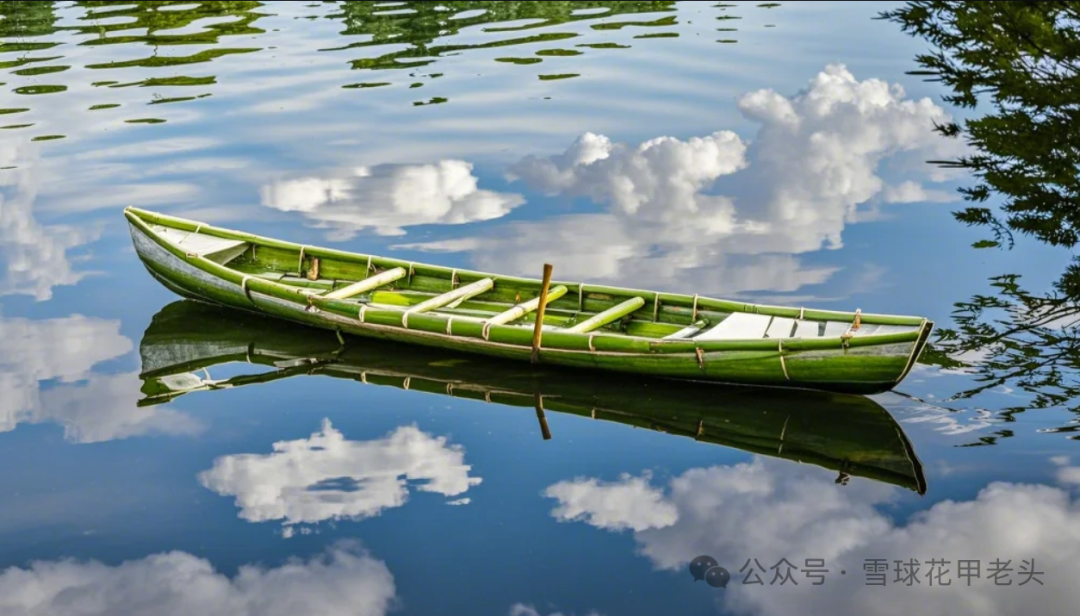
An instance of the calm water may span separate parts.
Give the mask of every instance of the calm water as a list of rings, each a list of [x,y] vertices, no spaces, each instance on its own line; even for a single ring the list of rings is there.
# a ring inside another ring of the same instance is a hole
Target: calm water
[[[120,210],[133,205],[311,244],[530,276],[552,261],[558,277],[824,308],[925,315],[945,327],[955,303],[992,290],[987,277],[1019,272],[1036,288],[1055,279],[1068,254],[1024,241],[1013,251],[973,250],[981,235],[951,218],[964,177],[923,163],[958,152],[929,128],[957,111],[942,105],[936,85],[905,74],[926,46],[873,17],[890,3],[519,2],[129,3],[0,1],[0,484],[0,614],[491,614],[515,616],[657,614],[1073,614],[1080,599],[1080,462],[1073,415],[1058,407],[1031,409],[1033,388],[1003,384],[973,397],[949,398],[979,383],[968,369],[921,364],[896,392],[858,400],[721,390],[674,391],[619,381],[601,384],[458,357],[418,354],[313,332],[181,305],[137,263]],[[733,576],[726,590],[694,582],[688,566],[708,554]],[[532,401],[537,389],[546,396],[547,440]],[[824,584],[812,585],[807,559],[824,560]],[[883,559],[885,586],[871,586],[876,559]]]

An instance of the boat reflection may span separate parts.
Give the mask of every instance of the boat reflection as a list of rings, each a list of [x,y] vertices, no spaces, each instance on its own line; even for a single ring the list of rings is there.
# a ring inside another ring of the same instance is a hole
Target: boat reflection
[[[839,472],[837,483],[844,483],[853,475],[901,486],[923,495],[927,488],[922,466],[901,427],[884,408],[868,397],[821,392],[681,383],[657,379],[630,378],[509,362],[433,349],[406,348],[374,340],[341,339],[333,334],[185,300],[172,303],[155,315],[140,344],[143,406],[167,402],[188,393],[236,387],[307,375],[320,375],[536,410],[544,438],[551,438],[546,412],[566,413],[674,434],[763,455],[813,464]],[[264,369],[217,380],[210,375],[209,368],[244,362]]]

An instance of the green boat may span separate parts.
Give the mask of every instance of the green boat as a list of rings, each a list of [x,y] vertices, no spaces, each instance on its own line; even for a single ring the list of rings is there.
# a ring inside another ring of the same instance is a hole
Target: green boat
[[[129,207],[125,210],[136,251],[152,276],[179,295],[344,333],[538,363],[687,380],[804,388],[867,394],[890,390],[908,374],[927,342],[934,324],[924,318],[760,305],[699,296],[640,290],[550,279],[550,268],[543,280],[498,275],[286,242]]]
[[[837,483],[846,483],[851,475],[896,485],[924,494],[927,487],[922,466],[903,430],[885,409],[868,397],[838,393],[674,382],[670,380],[566,371],[558,367],[534,366],[445,350],[400,345],[376,340],[344,345],[335,335],[190,301],[179,301],[165,307],[153,318],[140,343],[143,406],[169,402],[192,392],[213,391],[314,375],[354,380],[371,385],[470,399],[536,411],[544,439],[558,431],[559,418],[551,412],[648,429],[772,457],[812,464],[838,472]],[[211,373],[217,366],[235,375],[235,364],[251,364],[250,373],[217,380]]]

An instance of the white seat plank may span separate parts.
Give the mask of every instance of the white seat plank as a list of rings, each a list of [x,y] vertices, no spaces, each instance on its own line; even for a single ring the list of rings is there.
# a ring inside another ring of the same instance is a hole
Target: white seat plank
[[[160,227],[154,230],[171,243],[181,248],[187,253],[201,256],[218,253],[245,245],[246,242],[191,232],[181,231],[170,228]]]
[[[852,323],[833,321],[826,322],[826,324],[823,336],[828,338],[835,337],[839,337],[846,333],[850,327]]]
[[[766,315],[743,313],[733,313],[718,324],[693,338],[695,340],[749,339],[759,339],[764,337],[773,317]]]
[[[882,335],[913,332],[919,328],[913,326],[879,325],[862,325],[859,329],[854,332],[854,336]]]
[[[766,332],[766,337],[771,338],[790,338],[795,325],[795,319],[780,317],[774,317]]]
[[[798,320],[796,323],[796,327],[794,335],[795,338],[815,338],[819,336],[819,322],[814,321]]]

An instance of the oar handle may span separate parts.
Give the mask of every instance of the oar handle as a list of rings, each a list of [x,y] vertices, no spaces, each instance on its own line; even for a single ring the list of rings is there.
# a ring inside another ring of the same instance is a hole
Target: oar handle
[[[547,301],[549,288],[553,270],[553,266],[549,263],[544,265],[543,279],[539,304],[537,310],[534,330],[531,360],[533,364],[539,363],[539,354],[541,343],[542,328],[544,315]]]

